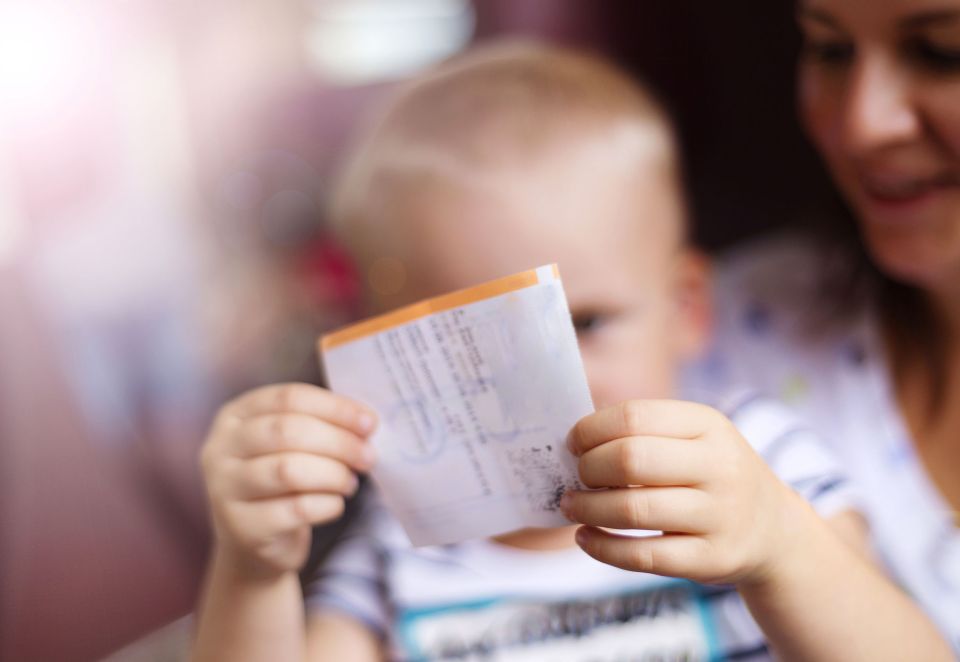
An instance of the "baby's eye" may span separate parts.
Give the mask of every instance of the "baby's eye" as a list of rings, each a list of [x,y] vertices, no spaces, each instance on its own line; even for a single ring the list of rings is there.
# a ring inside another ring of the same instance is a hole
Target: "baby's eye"
[[[605,315],[597,313],[575,313],[573,316],[573,324],[578,337],[582,339],[596,332],[603,323]]]

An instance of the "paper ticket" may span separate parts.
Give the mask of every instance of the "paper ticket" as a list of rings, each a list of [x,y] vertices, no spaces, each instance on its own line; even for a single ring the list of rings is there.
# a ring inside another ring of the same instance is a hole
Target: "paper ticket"
[[[379,455],[372,477],[385,504],[392,510],[415,545],[445,544],[504,533],[526,527],[546,527],[570,524],[558,509],[563,491],[579,487],[575,459],[567,450],[564,439],[576,420],[594,411],[557,265],[549,265],[428,300],[349,326],[321,338],[320,348],[330,387],[375,409],[381,422],[370,440]]]

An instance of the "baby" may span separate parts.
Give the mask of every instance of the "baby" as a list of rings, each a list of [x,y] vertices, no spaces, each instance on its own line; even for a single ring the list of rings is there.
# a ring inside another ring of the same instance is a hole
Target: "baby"
[[[379,660],[386,659],[675,660],[766,657],[766,642],[786,659],[949,659],[949,652],[923,617],[853,549],[864,533],[842,478],[813,435],[775,404],[750,394],[707,405],[676,400],[680,367],[702,349],[711,331],[706,262],[686,243],[686,214],[674,134],[660,106],[624,74],[593,57],[535,45],[488,46],[454,59],[401,89],[348,162],[334,209],[338,231],[364,273],[372,314],[550,262],[559,263],[596,411],[578,422],[566,439],[587,490],[566,493],[561,508],[576,526],[526,530],[445,547],[412,549],[391,515],[372,498],[303,597],[297,574],[309,552],[310,527],[338,519],[361,474],[377,462],[366,439],[376,426],[375,411],[326,390],[306,384],[271,385],[243,395],[220,410],[202,454],[217,539],[200,616],[197,660]],[[643,538],[610,529],[663,531]]]

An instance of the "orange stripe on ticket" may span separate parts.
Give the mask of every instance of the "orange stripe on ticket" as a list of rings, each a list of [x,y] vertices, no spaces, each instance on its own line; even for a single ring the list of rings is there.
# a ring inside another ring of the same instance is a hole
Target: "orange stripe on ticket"
[[[539,280],[536,270],[527,271],[433,298],[351,325],[322,337],[321,342],[321,349],[325,351],[430,315],[436,313],[464,306],[475,302],[505,294],[538,284]],[[554,272],[560,277],[554,265]]]

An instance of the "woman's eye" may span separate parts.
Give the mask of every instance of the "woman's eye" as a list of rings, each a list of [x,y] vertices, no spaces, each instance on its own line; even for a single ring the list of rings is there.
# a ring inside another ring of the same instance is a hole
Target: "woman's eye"
[[[907,40],[905,47],[907,57],[922,67],[935,73],[947,73],[960,72],[960,48],[942,46],[922,37]]]
[[[807,38],[804,43],[803,52],[805,58],[816,63],[829,66],[836,66],[848,63],[852,60],[855,54],[854,46],[850,43],[837,40],[820,40]]]

